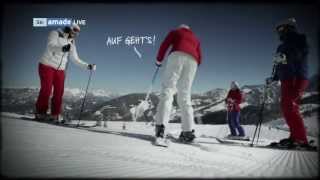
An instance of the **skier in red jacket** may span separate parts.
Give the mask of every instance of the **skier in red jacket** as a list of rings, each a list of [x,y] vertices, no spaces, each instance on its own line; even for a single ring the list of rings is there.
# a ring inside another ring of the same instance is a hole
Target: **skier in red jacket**
[[[181,110],[182,131],[179,138],[185,142],[192,142],[195,137],[193,127],[194,119],[193,110],[191,102],[191,89],[198,65],[201,63],[201,58],[200,43],[195,35],[187,25],[180,25],[178,28],[170,32],[162,43],[157,56],[156,66],[160,66],[169,47],[171,47],[169,54],[162,81],[162,88],[160,97],[160,101],[157,107],[157,112],[155,118],[156,125],[155,132],[157,139],[164,138],[164,130],[165,128],[164,123],[168,122],[170,117],[174,93],[177,88],[177,98],[179,106]]]
[[[231,83],[231,88],[228,93],[225,101],[227,105],[227,117],[228,123],[230,130],[231,134],[226,138],[235,139],[240,139],[245,138],[245,133],[243,128],[240,124],[240,105],[242,101],[242,94],[239,88],[239,86],[237,82],[233,81]],[[238,130],[238,134],[237,132]]]

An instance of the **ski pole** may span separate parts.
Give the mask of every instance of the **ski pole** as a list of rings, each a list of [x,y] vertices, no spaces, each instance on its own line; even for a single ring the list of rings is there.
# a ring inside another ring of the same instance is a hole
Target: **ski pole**
[[[86,98],[87,94],[87,93],[91,79],[92,75],[92,70],[90,70],[90,73],[86,88],[85,95],[84,96],[80,110],[78,122],[77,127],[78,127],[80,123],[81,117],[83,111]]]
[[[259,114],[259,120],[256,125],[256,129],[255,129],[253,138],[251,143],[250,146],[254,146],[253,145],[257,131],[258,129],[258,135],[256,143],[257,142],[258,144],[259,135],[260,137],[261,126],[263,119],[263,112],[265,104],[267,93],[267,89],[269,86],[270,85],[266,84],[264,86],[263,98],[261,108]],[[274,63],[273,66],[272,70],[272,74],[271,77],[274,77],[276,69],[277,63]]]
[[[159,70],[159,66],[157,67],[152,79],[152,86],[154,83]]]
[[[227,101],[228,100],[225,101],[226,105],[226,120],[225,118],[226,122],[226,126],[230,125],[229,124],[229,108],[228,110],[229,106],[227,102],[226,104]],[[227,131],[228,131],[228,130],[227,129]]]
[[[226,110],[226,119],[225,120],[226,120],[226,126],[228,126],[229,125],[229,110],[228,110],[228,106]],[[226,128],[227,129],[227,128]],[[227,130],[228,131],[228,130]]]
[[[263,120],[263,114],[266,98],[267,100],[267,90],[268,86],[266,85],[265,84],[264,91],[263,103],[262,105],[259,119],[260,119],[258,132],[258,136],[256,141],[258,144],[258,142],[260,135],[261,127]]]
[[[260,120],[258,133],[257,142],[258,144],[258,140],[260,136],[261,126],[263,119],[263,113],[262,115],[264,108],[265,104],[265,100],[266,101],[268,97],[268,93],[270,86],[269,84],[266,84],[264,88],[263,106],[262,107],[260,118],[262,120]],[[274,63],[273,65],[272,72],[271,78],[272,77],[274,77],[277,64],[278,63]]]
[[[255,132],[254,130],[254,135],[252,141],[250,145],[253,146],[254,141],[256,136],[257,131],[258,132],[258,136],[256,141],[258,144],[259,135],[260,137],[261,126],[263,119],[263,114],[265,103],[267,96],[267,91],[268,85],[264,85],[263,97],[262,100],[261,107],[259,113],[258,119],[259,117],[259,119],[256,125]]]
[[[64,84],[68,84],[66,83],[67,79],[66,81],[67,78],[68,72],[69,63],[69,61],[68,59],[64,72],[65,70]],[[65,103],[63,100],[63,106],[62,104],[63,109],[63,113],[65,113],[65,107],[64,109],[65,105]],[[62,123],[65,123],[68,119],[67,117],[65,121],[64,117]],[[65,52],[63,55],[64,57]]]
[[[151,85],[145,99],[146,102],[148,100],[153,88],[154,83],[157,75],[160,67],[158,66],[156,69],[156,70],[153,75]]]
[[[153,75],[151,85],[149,89],[145,98],[145,102],[147,102],[152,91],[154,83],[155,83],[155,80],[159,70],[160,66],[157,66],[156,70]],[[146,121],[148,119],[145,114],[144,114]],[[150,109],[150,106],[147,108]]]
[[[263,101],[260,109],[258,118],[259,118],[256,124],[256,126],[252,140],[251,144],[250,145],[250,146],[254,146],[253,145],[256,135],[258,129],[261,121],[262,121],[261,118],[261,112],[263,109],[264,103]]]

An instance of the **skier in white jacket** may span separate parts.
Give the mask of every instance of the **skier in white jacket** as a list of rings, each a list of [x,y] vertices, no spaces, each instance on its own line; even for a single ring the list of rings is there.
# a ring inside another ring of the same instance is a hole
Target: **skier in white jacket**
[[[51,31],[48,38],[47,46],[43,55],[40,59],[39,66],[39,73],[41,86],[38,98],[36,104],[36,119],[43,120],[48,117],[47,114],[49,99],[53,87],[53,94],[51,102],[51,115],[50,119],[54,121],[59,122],[59,116],[61,112],[62,99],[64,91],[65,74],[65,70],[68,63],[68,56],[76,64],[83,68],[83,69],[94,70],[96,69],[96,65],[87,63],[81,60],[78,55],[75,43],[75,37],[80,33],[80,28],[77,24],[73,24],[70,26],[68,26],[63,29],[59,29]]]
[[[170,116],[174,94],[177,88],[177,97],[179,106],[181,110],[182,131],[179,138],[184,142],[192,142],[195,137],[193,128],[194,120],[194,116],[191,101],[191,89],[198,65],[201,63],[201,57],[200,42],[191,30],[189,26],[182,24],[176,29],[170,32],[162,43],[159,50],[156,63],[157,66],[161,66],[163,60],[167,51],[171,46],[170,54],[169,54],[162,81],[162,88],[160,97],[160,101],[157,108],[157,112],[155,118],[156,124],[155,133],[156,139],[164,138],[164,132],[165,128],[164,124],[168,122]]]

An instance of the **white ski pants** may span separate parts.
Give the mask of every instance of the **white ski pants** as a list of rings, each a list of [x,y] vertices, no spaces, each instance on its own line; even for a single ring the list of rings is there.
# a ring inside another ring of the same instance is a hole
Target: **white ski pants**
[[[178,104],[181,110],[182,131],[191,131],[193,127],[194,121],[194,117],[193,110],[191,102],[191,89],[198,65],[194,58],[190,55],[180,51],[176,51],[171,53],[168,57],[167,64],[165,68],[163,77],[162,78],[162,88],[160,96],[160,101],[157,107],[157,112],[155,117],[156,125],[167,124],[169,120],[171,112],[173,99],[173,95],[175,94],[175,90],[177,89],[177,96]]]

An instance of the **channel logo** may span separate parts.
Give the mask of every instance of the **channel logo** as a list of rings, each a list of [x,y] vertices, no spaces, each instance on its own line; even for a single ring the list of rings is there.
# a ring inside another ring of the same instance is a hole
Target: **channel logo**
[[[47,25],[47,18],[33,18],[33,27],[46,27]]]
[[[75,23],[79,25],[86,25],[86,19],[74,20],[70,18],[33,18],[33,27],[40,27],[57,26],[69,26],[73,23]]]

